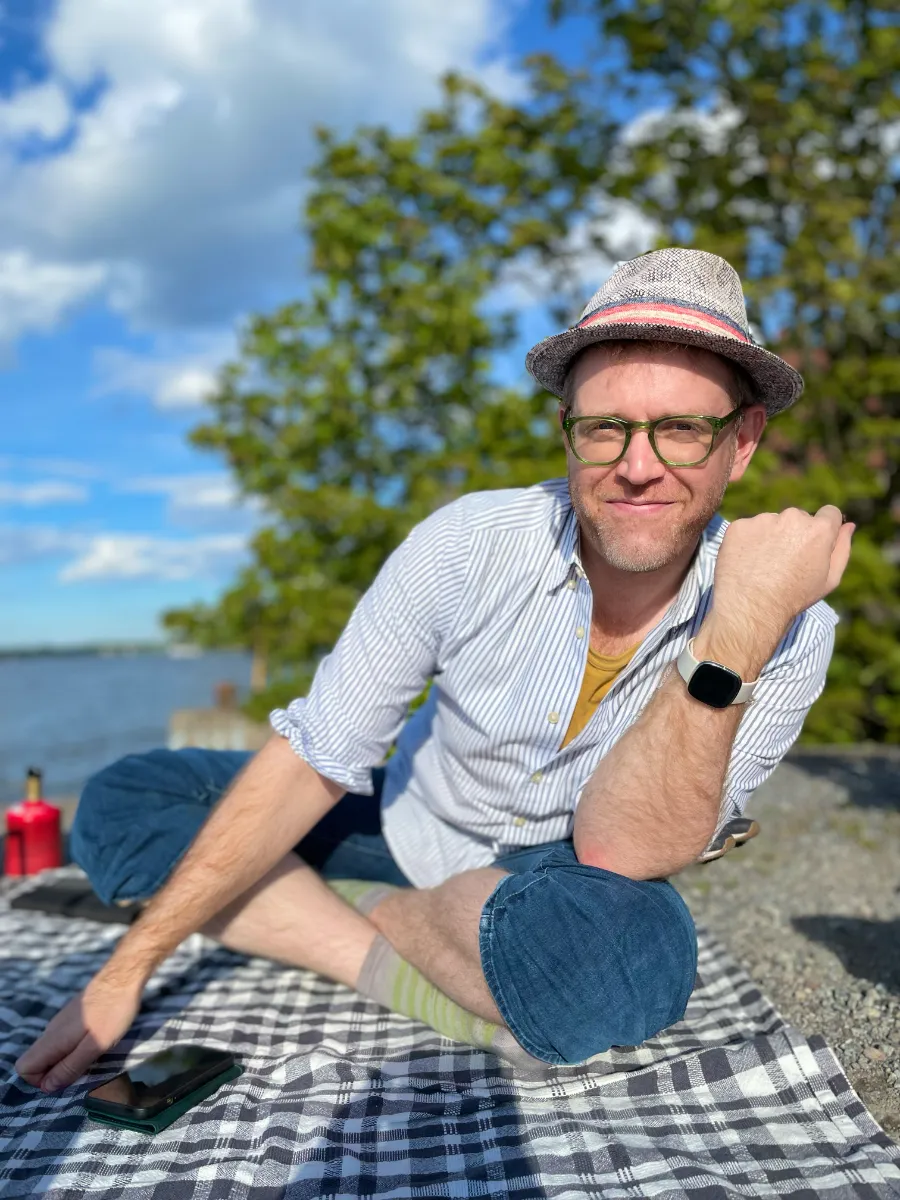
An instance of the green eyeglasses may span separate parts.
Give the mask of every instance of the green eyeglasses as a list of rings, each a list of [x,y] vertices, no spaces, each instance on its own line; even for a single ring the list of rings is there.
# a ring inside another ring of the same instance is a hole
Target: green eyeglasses
[[[562,423],[574,456],[585,465],[611,465],[621,459],[627,451],[634,429],[646,429],[652,449],[659,459],[667,466],[698,466],[707,461],[719,432],[743,412],[736,408],[726,417],[692,415],[663,417],[652,421],[631,422],[620,418],[601,416],[567,416]]]

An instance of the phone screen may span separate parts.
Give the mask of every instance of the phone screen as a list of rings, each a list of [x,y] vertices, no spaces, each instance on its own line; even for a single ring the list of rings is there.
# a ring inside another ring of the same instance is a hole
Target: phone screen
[[[190,1044],[178,1044],[151,1056],[144,1062],[102,1084],[88,1094],[90,1098],[108,1104],[139,1111],[146,1115],[154,1115],[170,1101],[179,1098],[226,1069],[233,1063],[231,1052]]]

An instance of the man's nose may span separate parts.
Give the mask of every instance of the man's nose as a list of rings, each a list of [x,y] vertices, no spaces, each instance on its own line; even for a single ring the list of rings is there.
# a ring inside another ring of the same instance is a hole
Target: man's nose
[[[655,454],[650,443],[648,430],[633,430],[626,453],[616,466],[617,473],[632,483],[644,482],[650,479],[660,477],[665,471],[665,466]]]

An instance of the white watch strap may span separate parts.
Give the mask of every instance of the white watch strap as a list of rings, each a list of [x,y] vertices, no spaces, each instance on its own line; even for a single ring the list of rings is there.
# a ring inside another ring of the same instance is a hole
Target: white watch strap
[[[677,664],[679,672],[686,683],[688,682],[702,661],[713,661],[711,660],[698,660],[694,655],[692,649],[695,638],[691,638],[678,657]],[[759,677],[756,681],[743,683],[732,703],[733,704],[747,703],[751,701],[759,681]]]

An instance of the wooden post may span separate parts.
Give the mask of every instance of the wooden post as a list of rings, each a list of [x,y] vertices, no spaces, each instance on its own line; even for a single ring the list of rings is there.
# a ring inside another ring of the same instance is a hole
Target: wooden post
[[[254,647],[252,657],[250,687],[251,693],[255,694],[264,690],[267,682],[267,656],[264,643],[260,641]]]

